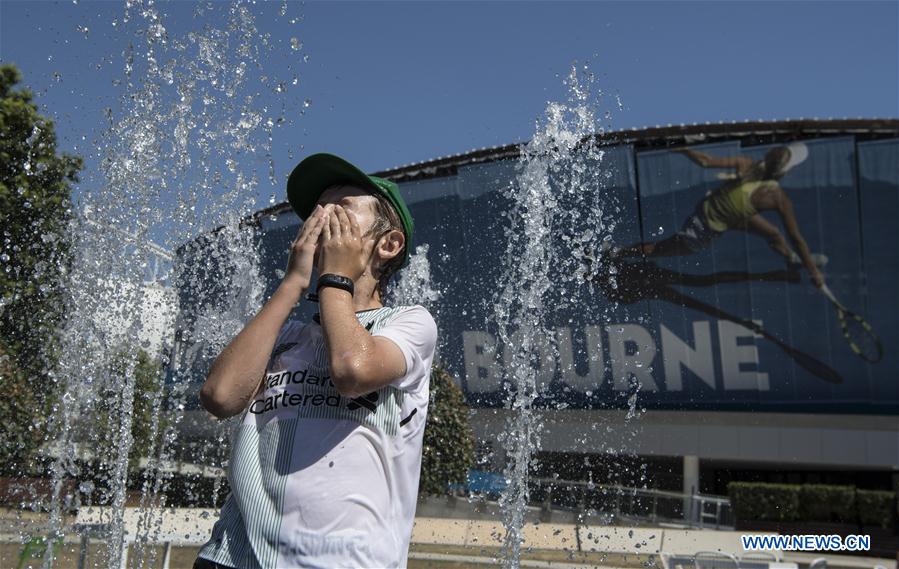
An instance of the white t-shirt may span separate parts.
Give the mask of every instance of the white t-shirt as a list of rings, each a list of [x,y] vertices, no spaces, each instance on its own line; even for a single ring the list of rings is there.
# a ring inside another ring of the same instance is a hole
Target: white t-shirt
[[[200,549],[199,556],[238,569],[369,567],[406,567],[418,489],[422,446],[429,396],[429,381],[436,343],[437,327],[427,308],[416,305],[373,309],[355,313],[360,323],[375,336],[383,336],[395,342],[406,358],[406,374],[381,389],[352,400],[340,395],[330,380],[327,355],[320,324],[288,320],[280,331],[267,370],[264,387],[246,410],[233,436],[228,476],[231,490],[208,542]]]

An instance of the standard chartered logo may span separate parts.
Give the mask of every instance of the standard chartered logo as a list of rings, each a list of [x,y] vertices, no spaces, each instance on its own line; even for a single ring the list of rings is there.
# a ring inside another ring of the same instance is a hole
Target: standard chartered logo
[[[338,394],[333,394],[327,395],[323,393],[311,394],[313,393],[293,393],[283,392],[257,400],[250,406],[250,412],[256,414],[261,414],[281,408],[303,406],[320,406],[324,405],[336,408],[340,406],[342,397]]]
[[[292,371],[288,370],[267,374],[265,380],[266,389],[263,397],[254,401],[249,408],[250,413],[259,415],[280,409],[302,407],[342,409],[353,411],[363,408],[372,413],[377,411],[378,392],[374,392],[351,399],[341,396],[327,374],[317,375],[308,369]],[[298,390],[296,386],[301,386]]]

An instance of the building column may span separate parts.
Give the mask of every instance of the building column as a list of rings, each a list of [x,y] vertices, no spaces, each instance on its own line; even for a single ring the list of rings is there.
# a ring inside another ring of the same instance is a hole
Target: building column
[[[699,458],[695,455],[683,455],[683,493],[688,496],[699,492]],[[685,497],[683,503],[684,517],[685,521],[698,521],[699,517],[699,512],[694,510],[694,501],[688,497]]]

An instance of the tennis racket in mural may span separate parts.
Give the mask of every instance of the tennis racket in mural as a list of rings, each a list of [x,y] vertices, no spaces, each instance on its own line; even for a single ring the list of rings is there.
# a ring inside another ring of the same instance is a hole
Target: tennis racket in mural
[[[843,304],[839,302],[825,283],[819,290],[829,299],[836,309],[843,334],[852,350],[863,359],[871,363],[879,362],[883,355],[883,348],[880,340],[869,323],[860,316],[847,309]]]

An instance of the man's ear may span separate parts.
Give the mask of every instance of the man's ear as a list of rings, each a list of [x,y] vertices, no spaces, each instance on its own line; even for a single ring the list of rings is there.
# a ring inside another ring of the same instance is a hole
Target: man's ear
[[[376,250],[379,256],[385,263],[400,254],[405,244],[405,236],[401,230],[393,229],[381,237],[379,241],[376,245]]]

